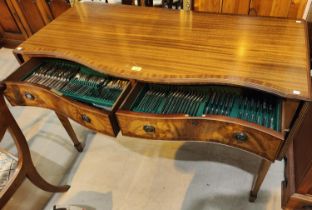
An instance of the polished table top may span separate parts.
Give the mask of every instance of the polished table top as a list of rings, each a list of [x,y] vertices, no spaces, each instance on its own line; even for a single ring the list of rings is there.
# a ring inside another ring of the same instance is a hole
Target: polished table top
[[[41,30],[21,45],[16,52],[31,56],[46,56],[63,58],[79,62],[97,70],[111,75],[143,81],[159,83],[194,84],[205,83],[238,85],[250,87],[274,93],[284,97],[307,100],[311,99],[309,56],[306,27],[306,22],[285,19],[242,16],[236,16],[167,10],[158,8],[143,8],[132,6],[99,4],[95,3],[82,3],[69,10]]]

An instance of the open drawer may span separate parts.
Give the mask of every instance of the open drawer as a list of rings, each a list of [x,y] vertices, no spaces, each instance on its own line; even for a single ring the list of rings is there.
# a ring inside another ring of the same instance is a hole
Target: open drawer
[[[24,64],[5,80],[6,87],[5,96],[12,105],[27,106],[34,106],[48,108],[68,117],[89,128],[108,135],[116,136],[119,130],[114,114],[130,89],[130,85],[129,81],[111,77],[97,72],[82,65],[68,61],[59,59],[37,58],[33,58]]]
[[[288,122],[291,118],[288,109],[285,102],[282,98],[255,90],[236,87],[199,85],[195,86],[187,85],[182,86],[146,84],[138,83],[134,87],[125,101],[117,112],[117,119],[123,135],[152,139],[174,140],[211,141],[229,145],[243,149],[261,156],[270,160],[274,160],[280,148],[283,143],[284,137],[285,126],[291,124]]]

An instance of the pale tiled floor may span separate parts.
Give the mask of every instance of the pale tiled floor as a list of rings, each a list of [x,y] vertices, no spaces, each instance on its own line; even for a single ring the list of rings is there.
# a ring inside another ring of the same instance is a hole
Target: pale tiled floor
[[[50,210],[54,204],[83,206],[90,210],[228,210],[280,210],[280,185],[283,175],[283,164],[278,161],[272,165],[259,193],[257,201],[253,203],[248,203],[248,195],[252,180],[252,174],[256,171],[259,160],[252,155],[219,145],[213,144],[155,141],[150,141],[120,136],[114,138],[99,134],[94,134],[79,126],[75,128],[81,139],[86,138],[86,134],[90,134],[84,152],[78,155],[74,150],[66,134],[53,113],[42,109],[21,107],[11,109],[29,140],[31,149],[38,169],[47,179],[54,183],[58,182],[64,177],[63,182],[70,184],[71,188],[68,192],[54,195],[43,209]],[[51,194],[38,190],[28,182],[23,184],[9,204],[8,209],[40,210]],[[16,64],[10,50],[0,49],[0,65],[1,69],[0,78],[9,73]]]

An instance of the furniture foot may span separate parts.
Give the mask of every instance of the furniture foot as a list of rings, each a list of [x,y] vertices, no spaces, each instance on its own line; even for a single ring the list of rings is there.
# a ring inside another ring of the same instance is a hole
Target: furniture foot
[[[41,189],[45,191],[52,192],[63,192],[67,191],[70,187],[69,185],[60,186],[56,186],[49,183],[45,180],[42,177],[38,172],[35,167],[31,164],[32,165],[28,165],[28,170],[26,173],[27,178],[35,185]]]
[[[254,202],[256,200],[257,196],[257,194],[264,179],[270,167],[271,163],[271,162],[265,159],[262,159],[259,169],[257,174],[255,174],[252,186],[250,193],[249,200],[250,202]]]
[[[257,198],[257,194],[253,194],[252,190],[251,192],[250,190],[249,198],[249,202],[255,202],[255,201]]]
[[[77,150],[77,151],[82,152],[84,147],[84,144],[80,143],[67,117],[63,116],[63,115],[56,112],[55,112],[58,118],[67,132],[71,139],[74,144],[74,145]]]
[[[82,152],[84,148],[85,144],[84,146],[84,143],[77,143],[79,144],[74,144],[75,147],[78,152]]]

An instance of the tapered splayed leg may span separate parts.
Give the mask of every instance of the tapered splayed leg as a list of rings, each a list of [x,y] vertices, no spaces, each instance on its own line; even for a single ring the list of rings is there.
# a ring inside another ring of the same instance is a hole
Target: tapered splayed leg
[[[249,200],[250,202],[254,202],[256,200],[258,192],[263,181],[270,167],[271,163],[271,162],[265,159],[262,159],[259,169],[257,174],[255,174],[252,186],[250,193]]]
[[[56,112],[55,112],[58,118],[67,132],[71,139],[74,144],[74,145],[77,150],[77,151],[82,152],[84,147],[84,144],[80,142],[79,141],[67,117],[64,116]]]

